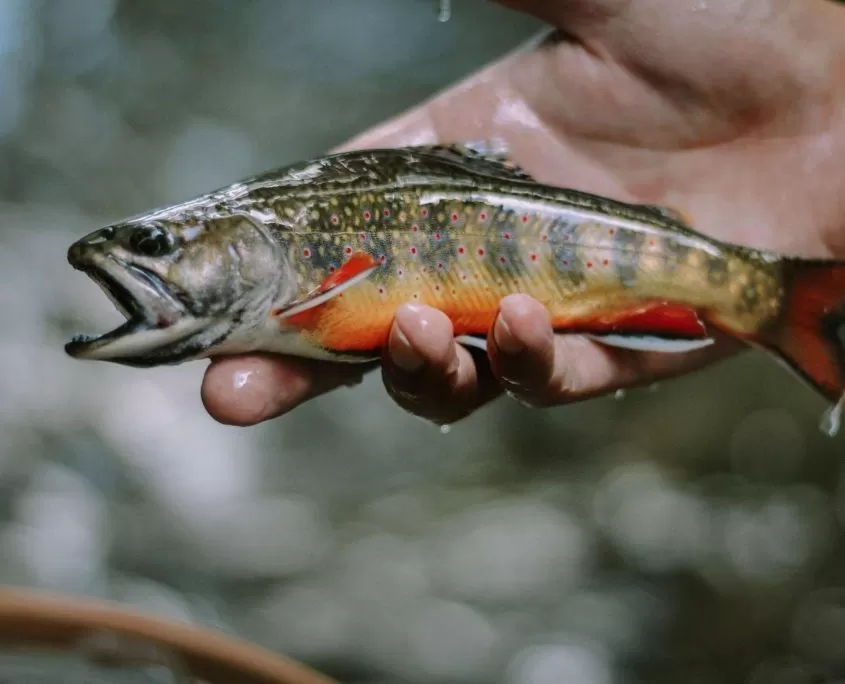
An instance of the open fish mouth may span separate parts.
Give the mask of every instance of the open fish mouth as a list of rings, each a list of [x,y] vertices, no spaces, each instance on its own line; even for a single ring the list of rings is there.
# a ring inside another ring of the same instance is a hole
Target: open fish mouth
[[[113,257],[105,257],[94,263],[74,264],[75,268],[83,272],[96,282],[126,320],[116,328],[100,335],[77,334],[65,347],[67,353],[74,357],[97,359],[113,359],[138,356],[173,342],[186,334],[185,325],[191,319],[185,307],[173,294],[161,278],[154,273],[136,265],[125,263]]]

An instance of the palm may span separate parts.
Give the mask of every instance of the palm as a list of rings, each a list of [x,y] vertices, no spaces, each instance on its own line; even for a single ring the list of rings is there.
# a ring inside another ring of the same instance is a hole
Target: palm
[[[841,90],[845,41],[839,28],[841,8],[825,1],[733,0],[569,0],[565,2],[506,0],[504,4],[531,10],[580,38],[505,60],[477,77],[471,87],[445,93],[387,129],[366,134],[349,145],[400,144],[419,139],[423,128],[433,139],[456,140],[499,136],[509,140],[513,155],[543,181],[625,199],[671,205],[685,212],[698,228],[719,238],[795,253],[845,254],[841,223],[845,200],[833,187],[845,166],[845,150],[833,148],[831,130],[839,101],[835,89]],[[793,231],[772,229],[792,225]],[[672,28],[685,21],[684,31]]]

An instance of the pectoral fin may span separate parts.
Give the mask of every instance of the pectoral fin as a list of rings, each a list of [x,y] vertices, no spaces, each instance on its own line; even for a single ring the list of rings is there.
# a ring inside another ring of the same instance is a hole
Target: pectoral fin
[[[304,298],[274,311],[274,315],[278,318],[290,322],[294,318],[321,306],[356,284],[364,280],[372,274],[380,264],[375,258],[368,254],[359,251],[350,256],[348,260],[322,283]]]

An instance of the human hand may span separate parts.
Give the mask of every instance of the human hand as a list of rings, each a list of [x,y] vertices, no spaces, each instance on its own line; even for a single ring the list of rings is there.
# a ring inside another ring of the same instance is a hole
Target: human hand
[[[803,256],[845,256],[845,195],[839,187],[845,168],[845,7],[823,0],[545,0],[499,0],[513,9],[531,13],[560,28],[558,36],[538,49],[511,55],[413,110],[347,143],[345,149],[495,138],[507,140],[512,158],[541,181],[631,201],[669,205],[684,212],[697,229],[721,239]],[[464,417],[505,390],[532,406],[556,405],[643,384],[690,371],[734,351],[737,345],[725,340],[697,353],[664,355],[609,348],[577,335],[554,335],[542,305],[526,296],[514,295],[504,300],[490,336],[488,359],[455,344],[449,318],[432,308],[409,304],[398,310],[381,369],[389,393],[405,410],[442,424]],[[307,400],[362,377],[361,367],[261,355],[215,359],[206,371],[201,397],[211,415],[225,424],[250,425],[285,413]]]

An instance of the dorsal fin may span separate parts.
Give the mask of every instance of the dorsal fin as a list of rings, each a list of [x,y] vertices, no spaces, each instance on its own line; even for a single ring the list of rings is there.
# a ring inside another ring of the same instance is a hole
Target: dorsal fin
[[[521,180],[533,182],[537,182],[533,176],[509,158],[509,148],[505,140],[500,138],[493,138],[485,140],[467,141],[459,143],[447,143],[421,146],[417,149],[428,151],[438,156],[451,158],[465,167],[469,170],[487,175],[491,175],[511,180]]]
[[[644,207],[660,215],[664,218],[687,225],[692,225],[691,219],[684,211],[672,206],[652,204],[645,204]]]

